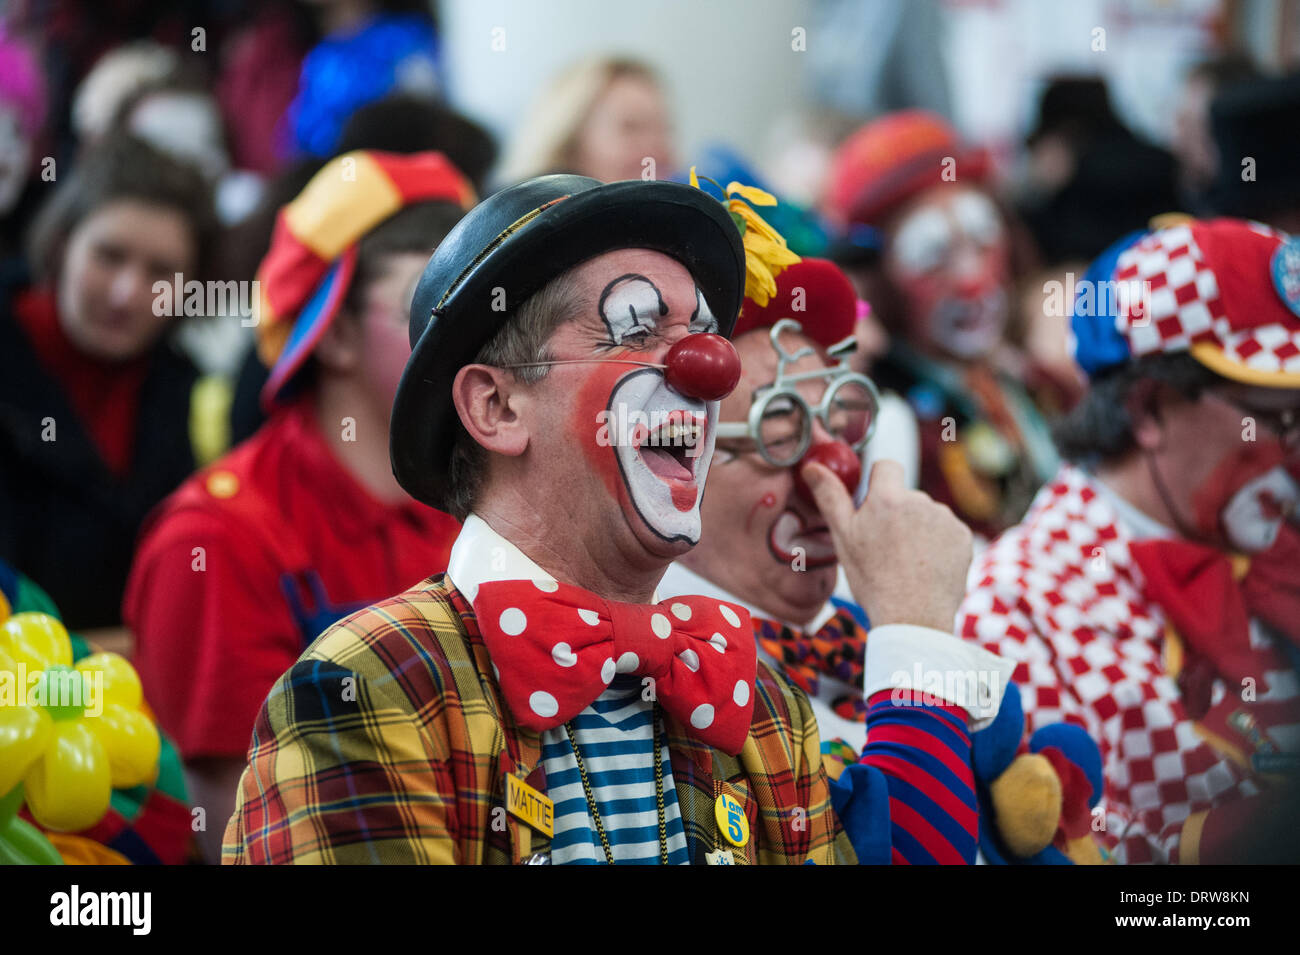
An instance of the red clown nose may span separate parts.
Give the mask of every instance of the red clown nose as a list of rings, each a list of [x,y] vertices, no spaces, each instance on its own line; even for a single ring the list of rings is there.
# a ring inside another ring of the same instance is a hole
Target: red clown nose
[[[708,333],[697,333],[686,336],[671,347],[665,359],[665,378],[669,386],[685,397],[708,401],[721,400],[733,391],[741,377],[741,364],[738,354],[730,341],[720,335]]]
[[[802,476],[802,469],[804,465],[811,462],[819,464],[829,469],[841,480],[851,495],[856,492],[861,476],[861,462],[859,456],[846,444],[840,441],[824,441],[813,445],[795,467],[795,485],[797,493],[806,501],[816,506],[816,501],[811,489]]]

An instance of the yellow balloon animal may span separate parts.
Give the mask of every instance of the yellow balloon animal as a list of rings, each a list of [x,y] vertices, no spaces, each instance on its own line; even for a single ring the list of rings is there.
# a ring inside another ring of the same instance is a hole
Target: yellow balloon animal
[[[143,711],[140,678],[126,659],[114,653],[95,653],[73,664],[71,643],[62,622],[44,613],[17,613],[0,623],[0,861],[49,861],[43,858],[20,858],[31,854],[33,837],[14,813],[24,800],[33,818],[49,831],[74,832],[95,825],[108,809],[112,789],[153,783],[158,769],[161,739],[150,717]]]

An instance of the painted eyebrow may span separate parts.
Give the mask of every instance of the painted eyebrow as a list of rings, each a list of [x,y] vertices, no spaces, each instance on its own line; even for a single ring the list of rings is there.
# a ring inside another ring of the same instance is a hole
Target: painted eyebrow
[[[625,335],[638,327],[655,334],[660,321],[669,311],[661,292],[652,280],[640,273],[624,273],[608,283],[602,292],[597,304],[597,312],[613,342],[620,343]],[[611,306],[610,298],[620,294],[629,296],[626,314],[610,314],[608,310]],[[657,316],[651,316],[637,310],[648,308],[657,312]],[[647,289],[653,293],[653,305],[648,300]],[[624,323],[630,321],[628,327],[624,329]]]
[[[688,326],[694,326],[698,320],[700,315],[701,305],[707,310],[709,308],[701,290],[697,286],[695,290],[696,292],[696,303],[695,308],[688,322]],[[708,313],[711,325],[715,327],[720,326],[716,317],[709,309]]]
[[[637,273],[626,273],[610,281],[602,291],[598,304],[598,312],[603,316],[605,312],[606,301],[620,284],[631,281],[639,281],[645,283],[654,291],[658,305],[658,312],[661,317],[667,314],[668,308],[658,287],[644,275]]]

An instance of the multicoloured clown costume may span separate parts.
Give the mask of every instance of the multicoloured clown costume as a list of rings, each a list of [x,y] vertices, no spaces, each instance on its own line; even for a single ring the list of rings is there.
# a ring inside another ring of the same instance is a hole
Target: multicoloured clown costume
[[[808,699],[775,670],[756,664],[748,614],[732,603],[693,596],[648,603],[615,600],[546,567],[560,550],[594,553],[617,532],[651,568],[669,563],[657,553],[699,541],[699,501],[712,452],[718,398],[733,388],[740,365],[727,341],[745,286],[746,262],[738,229],[725,207],[696,189],[673,183],[631,181],[605,184],[579,176],[546,176],[501,191],[473,210],[440,245],[418,286],[411,311],[412,352],[392,412],[393,474],[415,498],[437,506],[452,506],[454,448],[460,435],[484,448],[454,382],[543,363],[551,368],[532,392],[539,424],[527,440],[531,466],[491,477],[516,490],[539,468],[563,466],[569,487],[544,489],[558,499],[588,496],[602,519],[577,520],[534,495],[516,496],[532,524],[526,530],[476,507],[505,506],[500,496],[470,504],[447,569],[327,630],[277,682],[262,708],[223,850],[226,862],[656,863],[733,864],[852,861],[854,852],[833,814]],[[500,366],[477,358],[513,317],[491,303],[502,295],[513,311],[565,273],[589,278],[595,294],[545,341],[586,328],[591,337],[556,356]],[[602,441],[598,413],[628,408],[658,415],[654,442],[644,425]],[[697,461],[668,450],[667,433],[703,440]],[[545,438],[561,430],[567,439],[547,454]]]
[[[1207,862],[1232,860],[1247,823],[1268,813],[1270,782],[1295,771],[1300,739],[1300,616],[1294,572],[1300,553],[1300,533],[1287,515],[1300,495],[1292,472],[1277,450],[1267,451],[1262,425],[1258,452],[1243,442],[1245,465],[1218,481],[1229,506],[1198,517],[1198,526],[1221,522],[1235,545],[1231,552],[1215,549],[1155,521],[1083,467],[1066,464],[1038,495],[1024,521],[999,538],[972,567],[970,592],[959,616],[960,634],[1014,661],[1031,730],[1062,719],[1083,726],[1101,744],[1105,779],[1105,841],[1123,862]],[[1093,377],[1144,356],[1184,352],[1228,382],[1279,389],[1300,389],[1300,243],[1258,224],[1225,220],[1181,222],[1123,240],[1101,257],[1084,278],[1072,318],[1078,362]]]

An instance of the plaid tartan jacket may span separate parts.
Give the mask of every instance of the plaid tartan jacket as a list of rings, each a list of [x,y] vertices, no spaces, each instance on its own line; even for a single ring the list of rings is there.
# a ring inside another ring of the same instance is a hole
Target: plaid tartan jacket
[[[504,775],[515,771],[544,793],[540,735],[518,726],[501,699],[471,607],[443,575],[435,575],[399,595],[351,615],[324,632],[272,689],[257,719],[235,809],[224,836],[224,863],[521,863],[548,849],[545,837],[505,812]],[[854,852],[832,809],[815,718],[806,696],[774,669],[759,664],[751,734],[736,758],[697,742],[666,714],[666,739],[691,861],[703,865],[705,852],[725,847],[713,812],[717,796],[725,791],[744,805],[752,834],[746,847],[732,850],[737,864],[854,863]]]

